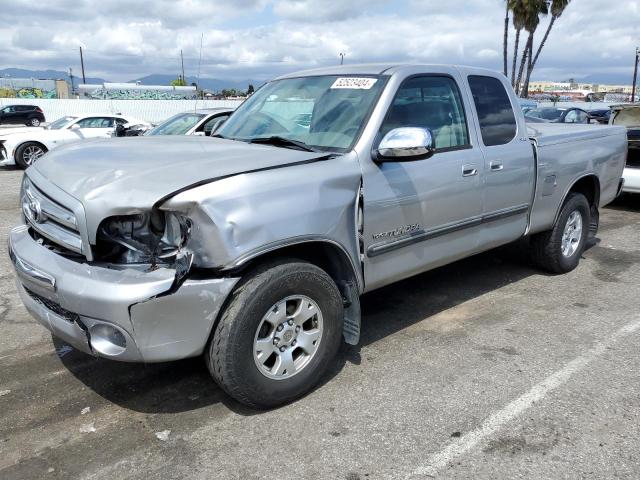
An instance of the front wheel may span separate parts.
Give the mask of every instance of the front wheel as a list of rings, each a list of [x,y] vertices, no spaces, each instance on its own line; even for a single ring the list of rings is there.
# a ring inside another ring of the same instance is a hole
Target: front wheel
[[[568,197],[563,206],[555,226],[552,230],[533,235],[531,239],[531,255],[534,264],[543,269],[553,273],[566,273],[576,268],[585,247],[591,224],[590,206],[585,196],[579,193],[571,193]]]
[[[47,149],[41,144],[34,142],[26,142],[18,147],[16,150],[15,157],[16,164],[20,167],[24,169],[28,167],[34,163],[47,152]]]
[[[287,403],[303,395],[315,386],[335,358],[342,338],[342,298],[335,284],[326,272],[314,265],[300,261],[291,260],[273,263],[256,270],[235,291],[217,326],[206,354],[207,365],[216,382],[230,395],[242,403],[254,408],[270,408]]]

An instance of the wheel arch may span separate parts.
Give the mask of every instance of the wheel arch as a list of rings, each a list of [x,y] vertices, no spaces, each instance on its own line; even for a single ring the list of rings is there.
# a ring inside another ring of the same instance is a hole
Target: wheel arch
[[[575,180],[570,187],[565,193],[557,208],[554,220],[554,225],[557,223],[562,207],[571,193],[581,193],[586,197],[591,209],[592,214],[598,211],[600,199],[600,182],[598,176],[590,172]]]
[[[343,298],[344,311],[343,328],[343,334],[346,342],[353,345],[358,344],[360,331],[360,305],[359,296],[364,288],[363,280],[346,249],[337,242],[322,238],[315,238],[311,239],[294,239],[270,249],[255,253],[250,256],[244,257],[234,269],[241,273],[248,272],[265,263],[281,258],[295,258],[309,262],[324,270],[335,282]]]
[[[13,154],[14,160],[17,165],[18,161],[17,158],[17,154],[20,148],[26,144],[29,143],[33,143],[38,145],[44,149],[45,153],[49,151],[49,148],[42,142],[35,140],[23,140],[18,143],[14,148],[14,152]]]

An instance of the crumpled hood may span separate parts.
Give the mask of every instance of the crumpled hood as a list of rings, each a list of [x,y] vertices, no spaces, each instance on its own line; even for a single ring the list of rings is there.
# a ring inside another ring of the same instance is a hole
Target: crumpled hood
[[[309,152],[207,137],[175,136],[129,137],[80,142],[59,148],[48,153],[29,169],[33,169],[83,204],[88,224],[112,215],[131,213],[149,209],[159,200],[189,186],[212,179],[254,170],[295,163],[325,156],[325,153]]]

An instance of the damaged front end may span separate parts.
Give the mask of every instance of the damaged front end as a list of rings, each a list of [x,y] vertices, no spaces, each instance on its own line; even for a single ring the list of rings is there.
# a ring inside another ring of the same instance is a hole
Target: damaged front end
[[[192,226],[191,220],[177,213],[157,210],[135,214],[110,217],[102,221],[98,229],[95,248],[95,258],[102,263],[106,263],[115,268],[137,266],[142,269],[152,271],[162,267],[176,270],[176,285],[183,281],[190,269],[193,261],[193,254],[188,247]]]

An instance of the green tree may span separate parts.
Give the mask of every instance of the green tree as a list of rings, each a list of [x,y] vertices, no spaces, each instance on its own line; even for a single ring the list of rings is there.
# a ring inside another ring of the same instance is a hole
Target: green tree
[[[171,81],[171,86],[185,86],[187,85],[185,81],[181,76],[182,75],[178,75],[176,79]]]
[[[553,0],[550,8],[551,18],[544,36],[530,64],[530,67],[527,72],[525,83],[523,90],[527,95],[532,72],[535,67],[541,52],[545,45],[557,19],[560,17],[568,6],[571,0]]]
[[[506,77],[508,74],[508,45],[509,23],[509,18],[510,10],[508,1],[505,2],[506,10],[504,24],[504,28],[503,51],[503,72]]]
[[[507,7],[511,10],[513,26],[516,31],[515,44],[514,44],[512,64],[511,82],[515,89],[516,84],[516,70],[519,48],[519,44],[521,32],[524,27],[524,23],[526,10],[525,5],[525,0],[507,0]]]
[[[519,70],[515,85],[516,93],[520,93],[526,64],[531,69],[534,35],[540,23],[540,16],[548,14],[547,0],[523,0],[525,7],[523,19],[524,29],[529,33],[528,38],[522,53],[521,61]],[[528,92],[524,91],[524,97],[526,98]]]

